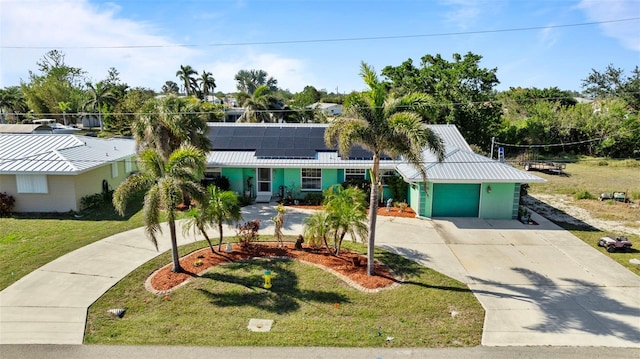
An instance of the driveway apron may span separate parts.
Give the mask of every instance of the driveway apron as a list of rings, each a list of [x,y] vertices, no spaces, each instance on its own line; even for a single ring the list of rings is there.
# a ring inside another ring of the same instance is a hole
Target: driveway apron
[[[407,255],[416,261],[466,283],[478,298],[486,312],[482,344],[489,346],[525,346],[530,345],[640,347],[640,278],[602,253],[542,217],[534,215],[538,225],[526,225],[514,220],[491,220],[456,218],[444,218],[431,221],[406,221],[395,219],[381,221],[377,243],[394,252]],[[391,235],[402,229],[409,235]]]

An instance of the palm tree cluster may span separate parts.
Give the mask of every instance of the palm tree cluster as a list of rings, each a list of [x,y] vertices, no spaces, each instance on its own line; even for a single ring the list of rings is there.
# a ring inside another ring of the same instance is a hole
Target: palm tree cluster
[[[194,96],[200,99],[204,99],[207,96],[213,94],[216,88],[215,79],[210,72],[203,70],[201,74],[197,78],[198,72],[189,65],[181,65],[179,70],[176,72],[176,76],[180,79],[183,89],[187,96]],[[178,85],[171,81],[167,81],[163,87],[163,93],[173,93]]]
[[[350,150],[356,144],[372,153],[372,167],[370,171],[371,187],[369,205],[368,262],[367,271],[368,275],[374,275],[374,266],[375,230],[377,217],[378,193],[380,183],[380,158],[385,154],[393,158],[402,157],[404,161],[414,166],[422,176],[424,183],[427,183],[426,173],[423,164],[423,151],[428,148],[435,153],[439,161],[444,160],[444,145],[442,139],[423,124],[420,110],[426,108],[431,102],[426,94],[412,93],[398,97],[389,93],[384,82],[380,81],[374,69],[363,62],[361,66],[360,75],[369,88],[369,90],[349,95],[345,101],[343,116],[332,122],[325,133],[325,141],[328,147],[337,148],[343,158],[348,158]]]
[[[312,245],[319,245],[320,240],[331,254],[338,256],[344,239],[348,235],[353,239],[360,239],[364,240],[367,236],[368,230],[366,223],[366,204],[364,191],[356,187],[349,187],[345,188],[340,185],[334,185],[323,192],[323,210],[312,215],[304,219],[305,231],[304,235]],[[331,239],[332,243],[328,243]]]
[[[21,89],[17,85],[12,87],[8,87],[0,90],[0,123],[6,123],[7,117],[10,113],[17,121],[18,115],[16,114],[26,112],[28,108],[27,103],[22,93]]]

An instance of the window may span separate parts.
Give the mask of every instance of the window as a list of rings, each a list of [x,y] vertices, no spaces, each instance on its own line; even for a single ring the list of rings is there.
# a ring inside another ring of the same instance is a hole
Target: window
[[[111,164],[111,172],[112,178],[114,178],[118,177],[118,166],[117,162],[115,162]]]
[[[361,180],[365,179],[366,173],[366,169],[345,169],[345,173],[344,178],[345,181],[357,180]]]
[[[396,174],[395,170],[383,170],[380,172],[380,176],[381,182],[383,185],[388,185],[387,180],[390,177],[394,177]]]
[[[48,193],[47,179],[46,175],[16,175],[17,189],[18,193]]]
[[[301,190],[321,190],[321,184],[322,180],[321,175],[321,169],[307,168],[303,168],[301,171]]]
[[[126,158],[125,161],[125,173],[131,173],[132,171],[132,158]]]

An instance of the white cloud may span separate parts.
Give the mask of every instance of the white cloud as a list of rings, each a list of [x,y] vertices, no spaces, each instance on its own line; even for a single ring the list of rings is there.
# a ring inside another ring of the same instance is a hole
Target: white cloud
[[[167,77],[171,78],[178,66],[199,53],[195,49],[176,47],[176,43],[158,33],[157,29],[145,22],[136,22],[118,16],[119,8],[112,4],[102,7],[95,6],[84,0],[77,1],[6,1],[2,3],[2,10],[0,19],[2,36],[2,46],[19,46],[24,48],[3,48],[0,69],[1,86],[17,85],[20,78],[27,81],[28,69],[37,70],[36,62],[47,52],[53,48],[64,52],[67,65],[83,68],[93,80],[103,79],[110,67],[114,67],[120,72],[122,80],[134,86],[139,85],[158,89]],[[160,46],[151,48],[104,48],[123,46],[149,46]]]
[[[584,0],[579,3],[578,8],[584,11],[589,19],[593,21],[607,21],[640,17],[640,3],[636,0],[611,0],[607,1],[595,0]],[[617,39],[626,48],[636,51],[640,51],[640,27],[638,19],[632,21],[616,22],[600,24],[600,27],[607,36]]]
[[[28,70],[37,71],[36,63],[48,50],[57,49],[63,51],[67,65],[82,68],[93,82],[104,79],[110,66],[119,70],[121,80],[132,86],[145,86],[159,91],[166,80],[177,81],[175,74],[180,65],[190,65],[199,72],[203,70],[212,72],[220,91],[235,91],[235,74],[242,69],[262,69],[277,80],[279,87],[297,92],[314,81],[302,60],[273,53],[259,53],[246,48],[236,50],[224,47],[214,48],[196,48],[182,47],[151,24],[143,21],[134,21],[123,17],[118,6],[111,4],[96,6],[86,0],[52,1],[3,1],[0,20],[1,44],[6,47],[24,47],[22,48],[2,48],[0,68],[0,87],[18,85],[20,80],[28,81]],[[204,59],[226,59],[213,62]]]

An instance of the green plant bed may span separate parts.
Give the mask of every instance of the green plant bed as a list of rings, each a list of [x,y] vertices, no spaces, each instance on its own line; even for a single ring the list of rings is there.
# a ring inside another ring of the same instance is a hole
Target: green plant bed
[[[135,344],[229,346],[239,345],[266,346],[307,346],[374,347],[378,346],[421,347],[478,346],[481,339],[484,311],[473,294],[464,284],[396,255],[379,250],[376,257],[405,278],[406,284],[376,293],[365,293],[351,287],[332,274],[314,266],[286,259],[258,260],[217,266],[166,296],[152,294],[144,288],[143,283],[152,272],[170,261],[170,253],[165,253],[137,269],[106,293],[90,307],[85,335],[85,344]],[[252,332],[246,328],[251,318],[275,320],[269,333]],[[267,266],[274,275],[272,289],[262,289],[262,274]],[[187,253],[204,246],[202,241],[182,247],[180,253]],[[113,308],[127,308],[124,317],[120,319],[107,312]],[[363,253],[365,248],[358,244],[346,243],[345,247]]]

